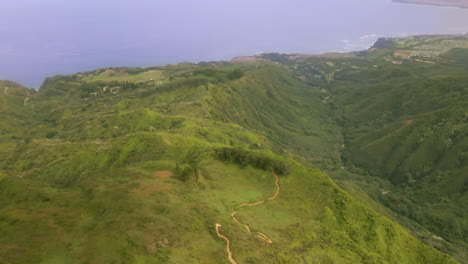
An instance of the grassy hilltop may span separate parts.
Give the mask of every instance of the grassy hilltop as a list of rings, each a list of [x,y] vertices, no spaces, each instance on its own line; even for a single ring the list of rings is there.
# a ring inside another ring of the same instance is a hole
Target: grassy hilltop
[[[466,161],[463,157],[466,150],[466,73],[464,37],[383,40],[369,53],[328,56],[266,54],[229,62],[190,64],[143,68],[112,68],[47,79],[38,93],[7,81],[0,83],[0,263],[228,263],[226,243],[216,232],[216,223],[221,225],[219,231],[228,239],[236,263],[457,263],[454,259],[437,250],[434,246],[461,259],[466,235]],[[391,219],[399,221],[413,229],[429,246],[424,244]],[[421,44],[434,47],[431,57],[421,56]],[[444,239],[431,242],[427,234],[436,234]],[[272,199],[278,187],[274,181],[279,176],[279,195]],[[266,202],[251,207],[242,203]],[[403,216],[411,218],[410,222],[403,221]]]

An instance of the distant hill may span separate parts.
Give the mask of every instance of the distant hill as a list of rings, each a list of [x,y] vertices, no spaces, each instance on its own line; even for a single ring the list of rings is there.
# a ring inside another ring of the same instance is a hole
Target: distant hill
[[[407,3],[418,4],[437,5],[440,6],[448,6],[464,8],[468,8],[468,0],[393,0],[393,2]]]

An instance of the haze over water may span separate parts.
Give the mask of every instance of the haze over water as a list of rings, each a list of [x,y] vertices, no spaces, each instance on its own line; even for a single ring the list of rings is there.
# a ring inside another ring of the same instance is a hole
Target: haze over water
[[[248,55],[259,52],[310,53],[363,50],[372,45],[378,37],[403,36],[419,34],[448,34],[468,32],[468,9],[392,3],[390,0],[324,0],[320,1],[298,0],[281,1],[277,0],[173,0],[169,1],[155,0],[99,0],[68,0],[8,0],[0,2],[0,79],[14,80],[26,86],[38,88],[45,77],[60,74],[68,74],[105,67],[161,65],[186,61],[192,62],[218,60],[228,60],[236,56]]]

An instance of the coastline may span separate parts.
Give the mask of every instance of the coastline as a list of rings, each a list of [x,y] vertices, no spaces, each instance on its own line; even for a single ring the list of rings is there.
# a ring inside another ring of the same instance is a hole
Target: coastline
[[[453,7],[457,8],[468,9],[468,1],[452,1],[448,2],[437,0],[392,0],[392,2],[398,3],[409,4],[428,5],[436,6]]]

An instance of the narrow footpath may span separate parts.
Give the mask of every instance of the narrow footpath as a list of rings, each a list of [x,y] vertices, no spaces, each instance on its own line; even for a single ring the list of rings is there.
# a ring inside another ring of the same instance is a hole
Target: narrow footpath
[[[231,216],[235,222],[244,227],[248,233],[253,233],[248,225],[243,223],[237,219],[236,214],[237,214],[237,210],[243,207],[252,206],[257,206],[263,204],[268,201],[276,199],[280,192],[279,178],[277,174],[273,172],[275,179],[276,190],[275,194],[271,197],[258,202],[252,203],[243,203],[233,208],[233,213],[232,211]],[[225,236],[220,233],[219,228],[222,226],[216,222],[215,227],[218,236],[226,241],[226,250],[228,255],[228,259],[231,264],[237,264],[237,262],[233,259],[233,255],[230,246],[230,240]],[[268,236],[263,233],[259,232],[255,232],[255,237],[260,239],[269,244],[272,244],[273,242]]]

